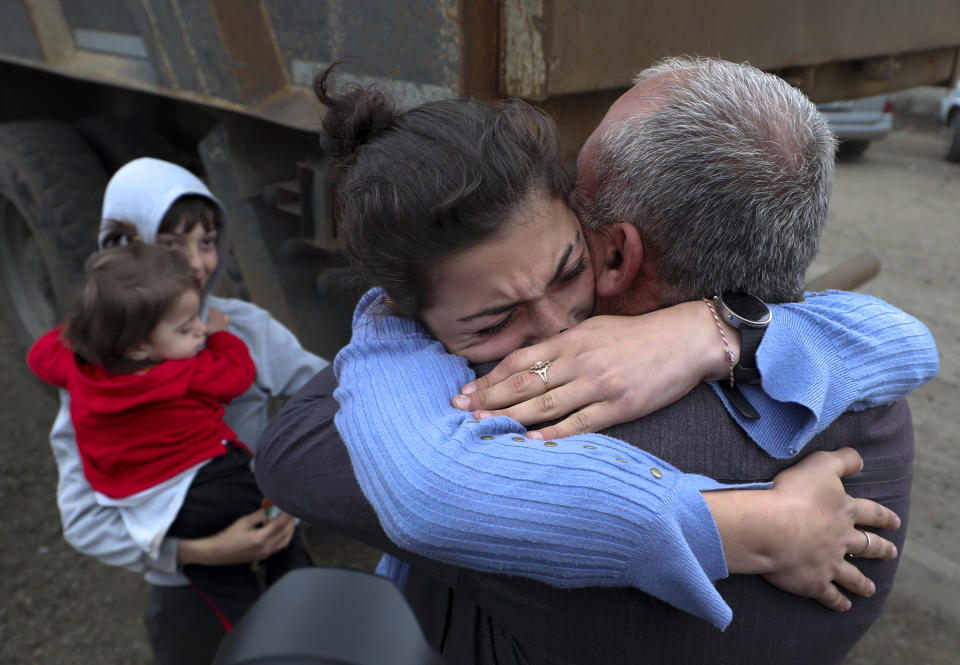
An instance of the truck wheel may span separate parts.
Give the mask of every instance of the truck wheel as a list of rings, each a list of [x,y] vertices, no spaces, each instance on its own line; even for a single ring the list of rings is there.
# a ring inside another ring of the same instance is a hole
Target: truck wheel
[[[164,135],[151,125],[131,120],[123,120],[99,116],[92,116],[72,122],[72,126],[85,141],[99,159],[104,169],[111,175],[122,166],[136,158],[148,156],[178,164],[192,171],[189,156],[175,147]]]
[[[952,115],[949,127],[949,131],[948,146],[945,158],[951,162],[960,163],[960,110],[956,110]]]
[[[837,158],[843,161],[856,159],[862,156],[868,148],[871,142],[870,140],[846,140],[840,142],[837,151]]]
[[[0,124],[0,304],[13,333],[24,348],[56,323],[72,287],[81,275],[85,259],[96,247],[96,233],[99,223],[101,201],[107,178],[97,159],[73,130],[59,122],[38,121]]]

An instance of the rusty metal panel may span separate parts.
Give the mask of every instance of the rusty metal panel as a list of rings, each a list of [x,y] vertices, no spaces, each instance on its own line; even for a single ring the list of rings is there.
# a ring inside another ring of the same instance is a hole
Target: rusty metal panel
[[[222,44],[217,21],[209,2],[188,2],[164,0],[144,0],[144,4],[154,15],[157,26],[156,38],[163,40],[173,36],[179,41],[178,48],[171,48],[170,44],[163,42],[164,54],[170,62],[179,81],[190,80],[195,87],[188,88],[204,96],[220,98],[235,102],[245,101],[235,78],[230,60]]]
[[[210,2],[186,2],[179,0],[127,0],[126,4],[141,36],[160,86],[171,91],[191,93],[210,100],[220,100],[237,104],[247,101],[238,82],[231,58],[225,47],[217,16]],[[237,12],[247,11],[248,2],[237,3]]]
[[[137,31],[144,39],[150,63],[159,87],[173,91],[192,91],[199,92],[203,90],[202,81],[189,56],[190,51],[187,43],[186,36],[180,26],[173,6],[169,3],[144,0],[127,0],[126,4],[137,27]]]
[[[337,59],[349,57],[342,70],[355,73],[362,82],[377,82],[388,88],[406,104],[461,94],[460,73],[461,24],[458,0],[408,0],[404,2],[386,2],[382,0],[326,0],[322,2],[307,0],[265,0],[265,6],[274,28],[275,38],[294,84],[309,87],[315,74]]]
[[[943,48],[909,53],[863,61],[829,63],[812,68],[796,70],[790,67],[777,73],[804,91],[813,101],[819,102],[873,95],[905,89],[924,83],[949,81],[960,58],[960,48]]]
[[[3,19],[0,23],[0,43],[3,51],[17,57],[33,60],[42,60],[44,55],[33,28],[33,24],[26,8],[21,2],[6,2],[3,11]]]
[[[122,34],[137,34],[137,25],[127,7],[122,3],[115,2],[93,1],[80,2],[65,0],[60,3],[65,18],[72,27],[97,30]]]
[[[696,54],[749,62],[769,70],[960,45],[960,3],[953,0],[847,0],[839,4],[833,0],[802,0],[773,2],[769,0],[715,0],[711,2],[676,0],[671,2],[599,0],[501,0],[501,93],[541,99],[556,95],[628,86],[634,72],[667,55]]]
[[[356,56],[344,69],[362,83],[377,82],[408,106],[433,98],[468,95],[484,98],[518,95],[549,103],[566,119],[562,125],[583,127],[594,119],[589,94],[625,88],[636,71],[666,54],[695,53],[748,61],[794,80],[816,99],[839,98],[945,80],[960,70],[960,3],[955,0],[848,0],[842,4],[827,0],[638,0],[250,0],[6,0],[13,5],[0,34],[16,31],[16,39],[0,40],[0,58],[81,79],[137,89],[259,117],[302,129],[314,129],[319,113],[309,87],[315,73],[339,57]]]
[[[222,44],[243,102],[254,102],[267,97],[287,85],[288,79],[276,45],[268,18],[259,0],[211,0],[211,5],[218,24]]]

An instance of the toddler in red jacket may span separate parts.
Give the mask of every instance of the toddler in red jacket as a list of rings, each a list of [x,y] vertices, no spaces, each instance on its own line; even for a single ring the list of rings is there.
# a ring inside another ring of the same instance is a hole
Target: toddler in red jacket
[[[100,251],[87,262],[86,278],[63,325],[42,336],[29,351],[26,363],[41,379],[69,391],[71,416],[85,476],[102,504],[119,507],[130,535],[147,551],[159,546],[164,537],[199,538],[215,534],[260,506],[263,500],[250,469],[251,454],[223,421],[224,405],[247,390],[255,379],[256,369],[244,342],[227,331],[228,317],[211,307],[205,324],[200,318],[201,288],[185,258],[179,252],[137,242]],[[238,566],[192,566],[186,566],[184,572],[197,587],[217,589],[250,582],[250,576],[230,570]],[[305,552],[291,552],[290,546],[269,558],[263,582],[268,583],[290,568],[304,565]],[[194,474],[190,485],[178,481],[186,474]]]

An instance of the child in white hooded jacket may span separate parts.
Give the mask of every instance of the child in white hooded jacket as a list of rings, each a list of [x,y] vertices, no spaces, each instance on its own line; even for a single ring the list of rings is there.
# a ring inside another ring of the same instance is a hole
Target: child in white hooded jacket
[[[248,514],[217,535],[195,539],[166,538],[150,552],[140,547],[126,528],[118,509],[100,504],[84,475],[70,416],[68,394],[61,389],[61,404],[49,438],[59,470],[58,499],[65,539],[78,550],[105,563],[144,573],[151,589],[144,618],[157,664],[210,663],[222,637],[258,597],[261,587],[255,583],[217,597],[199,593],[182,573],[184,564],[212,565],[251,564],[285,547],[295,535],[295,521],[287,514],[264,525],[264,510]],[[246,343],[257,370],[254,384],[227,407],[224,419],[242,441],[254,446],[268,421],[268,398],[291,395],[329,363],[302,348],[293,334],[264,310],[246,301],[209,296],[228,254],[224,209],[203,182],[181,166],[151,158],[139,158],[121,167],[109,181],[104,197],[99,243],[102,248],[118,240],[109,232],[119,222],[135,225],[142,242],[170,247],[184,253],[204,291],[203,318],[209,307],[216,307],[229,317],[229,331]],[[201,465],[179,481],[189,487]],[[184,496],[182,487],[170,487],[171,497]],[[257,575],[252,565],[250,575]]]

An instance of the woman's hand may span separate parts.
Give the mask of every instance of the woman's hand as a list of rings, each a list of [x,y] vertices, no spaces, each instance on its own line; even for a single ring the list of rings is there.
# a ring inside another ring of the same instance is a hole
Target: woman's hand
[[[218,308],[214,307],[210,307],[207,312],[207,318],[205,325],[207,335],[222,331],[227,330],[229,323],[229,316],[225,314]]]
[[[452,401],[454,408],[475,411],[475,417],[506,415],[525,425],[536,424],[572,414],[558,424],[528,433],[533,438],[556,438],[601,430],[613,424],[631,421],[655,411],[681,398],[701,381],[727,377],[729,366],[717,325],[704,301],[692,301],[639,316],[597,316],[543,342],[513,352],[488,374],[466,385]],[[736,361],[739,355],[739,334],[725,323],[724,329]],[[546,373],[548,384],[529,368],[539,361],[551,361]]]
[[[851,601],[840,591],[841,587],[860,596],[872,596],[876,586],[845,556],[851,554],[867,558],[894,559],[898,553],[894,544],[871,531],[870,546],[865,552],[866,536],[857,526],[895,529],[900,527],[900,518],[888,509],[870,500],[853,498],[847,494],[840,479],[861,471],[862,459],[851,447],[832,452],[817,451],[775,476],[773,489],[766,491],[711,491],[703,495],[714,515],[723,543],[730,573],[759,573],[772,584],[791,593],[816,599],[827,608],[842,611],[850,609]]]
[[[240,518],[221,532],[205,538],[180,540],[178,553],[180,565],[196,564],[209,565],[226,565],[248,563],[262,560],[287,546],[293,536],[297,520],[291,515],[284,513],[265,524],[265,511],[261,509]]]

